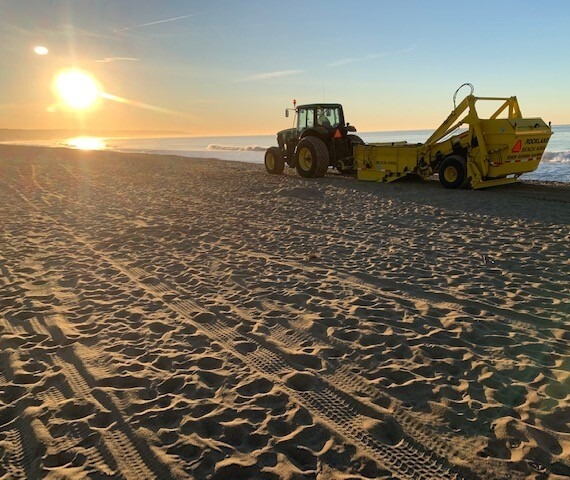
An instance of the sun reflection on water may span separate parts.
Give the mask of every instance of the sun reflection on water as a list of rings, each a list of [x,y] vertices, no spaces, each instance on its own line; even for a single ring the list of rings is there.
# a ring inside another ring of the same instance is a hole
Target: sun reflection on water
[[[76,137],[66,140],[65,145],[74,148],[84,150],[102,150],[106,148],[106,144],[103,139],[95,137]]]

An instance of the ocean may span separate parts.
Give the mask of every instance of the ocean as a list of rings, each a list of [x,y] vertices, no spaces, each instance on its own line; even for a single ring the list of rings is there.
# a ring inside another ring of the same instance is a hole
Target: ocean
[[[69,146],[79,148],[99,148],[127,152],[139,152],[159,154],[172,154],[189,157],[214,158],[231,161],[240,161],[263,164],[265,150],[270,146],[277,145],[275,135],[261,135],[259,136],[223,136],[156,138],[109,138],[78,141],[74,139],[59,141],[42,141],[8,142],[14,144],[57,146]],[[541,162],[537,170],[523,175],[522,179],[563,182],[570,183],[570,125],[553,126],[553,133]],[[411,143],[425,142],[434,130],[409,130],[405,131],[357,132],[359,136],[367,143],[379,142],[404,141]]]

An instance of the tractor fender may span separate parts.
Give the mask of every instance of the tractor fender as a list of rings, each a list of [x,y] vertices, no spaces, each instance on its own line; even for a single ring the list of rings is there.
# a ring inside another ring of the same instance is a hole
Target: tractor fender
[[[313,136],[321,138],[325,138],[331,135],[330,134],[330,133],[326,128],[322,127],[315,127],[313,128],[309,128],[303,131],[300,136],[300,139],[304,138],[308,136]]]

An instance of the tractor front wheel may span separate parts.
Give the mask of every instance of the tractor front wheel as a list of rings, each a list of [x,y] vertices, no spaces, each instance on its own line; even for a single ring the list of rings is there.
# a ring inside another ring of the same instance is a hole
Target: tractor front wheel
[[[446,188],[451,189],[455,189],[463,187],[467,180],[467,175],[466,158],[459,156],[453,155],[444,159],[439,169],[439,179],[441,184]]]
[[[329,156],[327,148],[324,142],[320,139],[316,137],[306,137],[301,139],[297,147],[296,152],[297,159],[296,166],[299,175],[306,178],[314,178],[323,177],[327,172],[329,165]]]
[[[282,174],[284,170],[285,163],[281,152],[278,147],[271,147],[267,149],[265,154],[264,161],[266,169],[270,174]]]

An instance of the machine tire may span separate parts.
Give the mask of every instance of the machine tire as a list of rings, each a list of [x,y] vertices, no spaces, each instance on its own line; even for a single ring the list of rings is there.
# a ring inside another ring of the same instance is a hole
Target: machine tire
[[[451,189],[455,189],[463,187],[467,180],[467,173],[466,160],[463,156],[453,155],[445,158],[440,166],[438,174],[440,183],[446,188]]]
[[[264,161],[267,172],[271,174],[282,174],[284,170],[285,163],[281,152],[278,147],[269,147],[265,153]]]
[[[300,176],[307,178],[314,178],[323,177],[327,172],[329,165],[329,156],[327,148],[324,142],[320,138],[308,136],[300,140],[296,150],[296,169]]]

